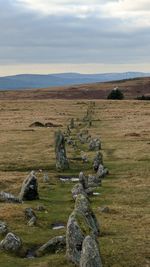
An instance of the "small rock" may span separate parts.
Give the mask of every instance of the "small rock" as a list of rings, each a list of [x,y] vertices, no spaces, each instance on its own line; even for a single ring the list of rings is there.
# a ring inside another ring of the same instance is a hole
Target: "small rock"
[[[89,150],[92,151],[97,151],[101,149],[101,141],[97,138],[93,139],[92,138],[89,144]]]
[[[42,123],[38,121],[37,121],[33,123],[28,127],[43,127],[46,126]]]
[[[36,225],[37,218],[36,217],[32,217],[28,222],[28,224],[30,227]]]
[[[16,197],[13,195],[12,194],[1,191],[0,194],[0,202],[16,203],[21,203],[22,201],[17,197]]]
[[[42,205],[38,205],[36,208],[37,211],[45,211],[47,209]]]
[[[25,217],[29,220],[28,223],[29,226],[34,226],[36,224],[37,220],[36,214],[35,213],[32,208],[26,208],[25,211]]]
[[[105,206],[107,207],[100,208],[100,211],[103,213],[109,213],[110,211],[109,207]]]
[[[20,238],[21,237],[19,237],[14,234],[10,232],[11,233],[8,233],[4,239],[0,242],[0,249],[5,251],[18,253],[19,251],[22,247],[22,242]]]
[[[57,253],[61,251],[65,248],[66,244],[66,240],[65,236],[58,236],[56,237],[55,237],[51,239],[46,243],[39,248],[36,253],[37,256],[42,256],[48,253]]]
[[[44,173],[43,180],[45,183],[49,182],[49,178],[48,173]]]

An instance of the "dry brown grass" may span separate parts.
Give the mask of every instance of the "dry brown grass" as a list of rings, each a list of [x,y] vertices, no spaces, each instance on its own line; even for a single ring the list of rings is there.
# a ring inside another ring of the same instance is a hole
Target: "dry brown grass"
[[[101,224],[102,232],[100,239],[100,244],[104,267],[146,267],[150,266],[149,250],[150,244],[149,231],[150,217],[149,213],[150,159],[150,125],[149,121],[150,113],[150,106],[149,102],[136,101],[112,101],[96,100],[96,104],[93,125],[89,130],[92,136],[101,137],[102,141],[102,149],[105,165],[109,167],[110,175],[104,180],[103,185],[99,190],[101,194],[100,197],[92,197],[92,206]],[[47,170],[50,178],[50,184],[46,185],[43,181],[43,174],[38,174],[40,189],[40,203],[46,206],[48,213],[38,214],[39,220],[37,227],[29,229],[25,223],[24,218],[24,211],[25,207],[31,206],[35,208],[38,202],[27,203],[20,205],[4,204],[0,203],[0,219],[6,220],[12,230],[19,234],[27,245],[45,242],[51,237],[58,234],[51,231],[48,227],[49,224],[57,220],[63,220],[66,224],[69,213],[73,210],[73,204],[70,191],[72,185],[61,185],[58,181],[55,169],[54,144],[54,133],[57,128],[35,128],[32,129],[28,126],[35,121],[47,122],[50,121],[64,125],[61,129],[65,130],[68,122],[72,117],[82,119],[88,105],[86,100],[79,101],[75,100],[70,101],[62,100],[22,100],[20,101],[0,101],[0,108],[0,190],[3,190],[18,194],[23,180],[31,169],[40,169]],[[0,254],[0,266],[5,267],[9,267],[9,261],[12,267],[35,266],[71,266],[66,260],[64,255],[54,255],[33,261],[29,261],[25,262],[13,257]],[[110,213],[106,214],[100,212],[98,207],[106,205],[110,207]],[[83,167],[78,166],[79,163],[71,162],[72,169],[71,172],[77,172]],[[66,147],[70,158],[73,152],[70,147]],[[91,173],[91,162],[87,168],[86,173]],[[93,152],[87,152],[91,161],[93,157]],[[62,206],[65,211],[62,214]],[[64,234],[63,230],[60,234]]]

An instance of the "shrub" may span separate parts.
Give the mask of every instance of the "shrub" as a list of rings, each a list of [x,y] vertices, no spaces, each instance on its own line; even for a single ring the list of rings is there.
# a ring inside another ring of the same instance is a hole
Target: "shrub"
[[[109,94],[107,97],[107,99],[115,99],[113,100],[117,99],[120,100],[124,99],[124,96],[122,92],[120,92],[122,91],[117,88],[114,88]]]
[[[148,96],[143,95],[136,98],[138,100],[150,100],[150,95]]]

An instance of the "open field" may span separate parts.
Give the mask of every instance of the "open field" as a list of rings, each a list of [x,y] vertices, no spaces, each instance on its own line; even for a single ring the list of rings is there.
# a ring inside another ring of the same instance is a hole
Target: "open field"
[[[102,143],[102,150],[105,166],[109,168],[110,174],[103,180],[102,187],[99,188],[100,196],[91,197],[91,204],[96,215],[101,225],[101,229],[102,233],[99,239],[100,248],[104,267],[150,267],[150,236],[149,232],[150,224],[150,208],[149,204],[150,196],[150,105],[149,101],[114,101],[96,100],[95,113],[93,124],[89,131],[93,137],[101,137]],[[51,122],[63,125],[62,130],[65,130],[69,120],[73,117],[79,122],[84,115],[87,108],[88,100],[56,100],[52,99],[42,100],[33,100],[33,92],[16,92],[18,99],[24,97],[20,100],[9,100],[15,98],[15,92],[0,92],[0,99],[7,99],[0,102],[0,189],[11,193],[18,194],[20,190],[22,182],[30,170],[44,170],[38,175],[40,200],[29,202],[17,205],[0,203],[0,220],[5,220],[8,224],[10,229],[21,237],[25,246],[30,248],[41,245],[54,236],[65,234],[65,229],[61,230],[52,230],[50,225],[58,220],[66,224],[70,213],[72,212],[74,205],[70,191],[73,186],[72,182],[63,184],[58,179],[58,173],[55,169],[54,140],[54,133],[57,128],[30,128],[29,125],[35,121],[39,121],[44,123]],[[60,254],[50,255],[34,259],[29,259],[19,258],[0,252],[0,267],[57,267],[59,266],[66,267],[74,266],[66,261],[65,252]],[[85,145],[90,161],[86,164],[73,160],[74,152],[71,147],[67,146],[67,153],[70,160],[71,168],[68,174],[73,174],[77,175],[82,169],[87,174],[92,173],[92,160],[95,153],[88,151]],[[29,207],[36,208],[38,204],[44,205],[47,212],[36,212],[38,218],[38,222],[37,226],[29,227],[24,219],[24,208]],[[98,207],[108,206],[110,209],[110,213],[101,213]],[[50,178],[48,183],[43,182],[43,172],[47,171]],[[43,99],[42,94],[43,90],[38,90],[37,99]],[[52,98],[49,94],[47,98]],[[77,130],[73,130],[74,135]]]
[[[37,100],[44,99],[70,99],[68,100],[75,99],[106,99],[110,91],[115,87],[119,87],[122,91],[124,93],[125,99],[134,99],[140,96],[145,95],[150,95],[150,78],[135,78],[135,79],[119,81],[101,83],[87,84],[83,85],[79,85],[60,87],[54,87],[39,89],[26,90],[8,91],[0,91],[0,100],[6,99],[4,100],[27,99],[39,99]]]

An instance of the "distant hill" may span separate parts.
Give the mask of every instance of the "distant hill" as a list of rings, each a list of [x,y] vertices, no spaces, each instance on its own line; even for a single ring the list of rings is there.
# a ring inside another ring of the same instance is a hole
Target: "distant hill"
[[[139,77],[150,77],[150,73],[134,72],[127,72],[123,73],[112,73],[94,74],[90,74],[68,73],[62,73],[56,74],[42,75],[24,74],[16,75],[12,76],[0,77],[0,90],[20,90],[25,89],[42,88],[64,86],[83,84],[90,84],[98,82],[105,82],[121,80],[127,79],[131,79]]]
[[[113,88],[118,87],[123,93],[126,99],[135,99],[143,95],[149,98],[150,94],[150,77],[145,77],[143,78],[138,78],[123,80],[107,82],[94,83],[75,85],[53,87],[33,89],[25,90],[27,89],[21,90],[0,90],[0,100],[5,100],[28,99],[32,100],[53,99],[80,99],[78,100],[85,99],[106,99],[108,95]]]

